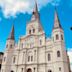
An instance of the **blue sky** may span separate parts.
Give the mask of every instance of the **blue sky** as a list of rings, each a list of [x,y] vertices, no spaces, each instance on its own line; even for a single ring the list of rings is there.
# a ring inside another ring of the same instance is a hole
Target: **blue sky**
[[[26,25],[29,20],[30,22],[31,14],[34,6],[34,2],[33,0],[29,1],[31,0],[0,0],[0,51],[4,51],[5,50],[5,46],[6,40],[8,37],[10,33],[12,25],[14,24],[15,28],[15,36],[16,42],[17,42],[20,36],[25,35],[26,29]],[[46,37],[50,37],[51,35],[52,30],[54,22],[54,18],[55,6],[58,13],[58,15],[60,22],[60,23],[62,26],[64,30],[65,38],[66,48],[68,51],[70,58],[71,61],[72,59],[72,55],[71,57],[72,51],[72,30],[71,32],[70,28],[72,25],[72,0],[45,0],[41,1],[43,0],[38,0],[38,8],[39,10],[41,23],[46,34]],[[30,3],[31,2],[33,3]]]

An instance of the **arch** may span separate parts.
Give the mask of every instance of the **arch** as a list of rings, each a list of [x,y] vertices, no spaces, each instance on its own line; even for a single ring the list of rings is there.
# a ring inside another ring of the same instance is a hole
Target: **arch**
[[[60,55],[60,51],[57,51],[57,57],[58,57],[62,56]]]
[[[31,68],[29,68],[28,67],[27,72],[32,72]]]
[[[52,60],[51,59],[51,56],[49,52],[48,54],[48,61]]]
[[[29,34],[31,34],[31,30],[29,30]]]
[[[11,72],[14,72],[12,69]]]
[[[13,57],[13,63],[15,63],[16,57]]]
[[[61,39],[63,40],[63,35],[61,35]]]
[[[53,72],[50,70],[48,70],[48,72]]]
[[[56,34],[56,40],[59,40],[59,36],[60,35]]]
[[[42,40],[40,38],[40,45],[42,45]]]
[[[35,29],[33,27],[33,33],[35,33]]]

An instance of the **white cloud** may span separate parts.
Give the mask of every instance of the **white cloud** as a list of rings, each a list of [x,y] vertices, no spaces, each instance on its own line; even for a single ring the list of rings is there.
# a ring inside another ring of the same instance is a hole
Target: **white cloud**
[[[14,16],[18,13],[21,13],[19,12],[24,13],[26,12],[31,13],[32,10],[34,6],[34,0],[0,0],[0,6],[1,6],[5,17]],[[39,8],[39,10],[42,6],[47,4],[48,3],[52,3],[50,4],[55,5],[59,3],[61,1],[59,0],[37,0]]]
[[[72,48],[70,48],[69,50],[68,48],[68,53],[70,61],[71,67],[71,71],[72,69]]]

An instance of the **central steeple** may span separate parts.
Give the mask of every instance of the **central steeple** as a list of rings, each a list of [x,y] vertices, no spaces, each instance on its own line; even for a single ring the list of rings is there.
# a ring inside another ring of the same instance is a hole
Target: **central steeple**
[[[39,21],[39,16],[37,4],[37,1],[35,0],[35,6],[32,13],[32,19],[30,20],[37,20],[38,19]]]
[[[32,14],[31,21],[27,24],[27,28],[25,29],[27,29],[27,33],[28,35],[35,34],[44,33],[43,29],[40,22],[40,18],[37,5],[37,1],[35,0],[35,4]]]

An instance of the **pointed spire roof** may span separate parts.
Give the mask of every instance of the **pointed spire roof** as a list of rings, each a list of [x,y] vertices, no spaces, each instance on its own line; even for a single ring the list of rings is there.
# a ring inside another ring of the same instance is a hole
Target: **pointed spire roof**
[[[55,12],[54,21],[54,29],[59,28],[63,29],[62,28],[62,27],[59,20],[58,15],[56,10],[55,8]]]
[[[33,10],[32,16],[32,20],[39,19],[38,7],[37,6],[37,1],[35,0],[35,6]]]
[[[15,40],[13,39],[15,39],[14,36],[14,26],[13,24],[11,32],[8,38],[9,39]]]
[[[35,22],[33,21],[39,22],[37,24],[38,30],[39,32],[43,31],[43,29],[41,25],[39,15],[38,10],[37,1],[35,0],[35,4],[32,14],[31,22]]]

